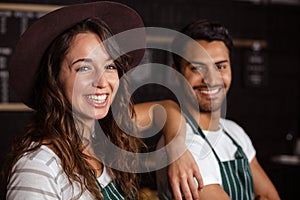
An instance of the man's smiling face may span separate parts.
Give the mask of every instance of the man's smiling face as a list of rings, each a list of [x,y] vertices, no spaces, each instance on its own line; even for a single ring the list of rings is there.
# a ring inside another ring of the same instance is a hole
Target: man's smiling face
[[[185,53],[184,58],[181,62],[180,70],[187,80],[195,93],[197,97],[199,106],[201,112],[211,112],[220,111],[223,102],[230,87],[232,77],[231,73],[230,58],[228,49],[222,41],[213,41],[209,42],[204,40],[196,40],[203,48],[196,47],[193,45],[186,44],[185,49]]]

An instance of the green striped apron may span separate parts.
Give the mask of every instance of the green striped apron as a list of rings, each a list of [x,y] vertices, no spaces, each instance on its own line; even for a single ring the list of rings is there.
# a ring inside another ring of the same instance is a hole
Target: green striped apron
[[[190,113],[185,110],[184,113],[187,121],[193,129],[194,133],[199,135],[203,137],[203,139],[207,142],[215,156],[219,164],[220,171],[222,179],[222,186],[223,188],[231,198],[233,200],[254,200],[254,192],[252,176],[248,160],[244,152],[239,144],[223,129],[226,135],[232,140],[233,144],[237,146],[237,150],[235,154],[235,159],[233,160],[221,162],[219,158],[214,149],[207,139],[203,132],[194,119],[190,114]]]
[[[122,190],[117,184],[116,186],[112,180],[108,185],[103,188],[96,178],[97,184],[105,200],[124,200],[125,198]]]

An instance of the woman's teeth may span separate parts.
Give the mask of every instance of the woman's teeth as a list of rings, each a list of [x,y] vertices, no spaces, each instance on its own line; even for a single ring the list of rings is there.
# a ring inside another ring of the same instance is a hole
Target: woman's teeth
[[[91,95],[87,96],[89,99],[98,103],[102,103],[106,100],[107,96],[108,95]]]

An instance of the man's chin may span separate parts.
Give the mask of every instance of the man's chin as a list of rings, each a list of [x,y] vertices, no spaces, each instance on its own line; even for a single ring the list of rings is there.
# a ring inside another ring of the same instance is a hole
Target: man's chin
[[[221,106],[206,107],[200,106],[200,112],[205,113],[210,113],[219,112],[221,110]]]

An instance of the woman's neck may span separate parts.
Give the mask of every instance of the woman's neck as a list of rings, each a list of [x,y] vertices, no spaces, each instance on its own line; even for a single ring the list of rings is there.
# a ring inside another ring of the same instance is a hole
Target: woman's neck
[[[86,159],[86,160],[90,165],[95,172],[96,177],[98,177],[102,174],[103,170],[103,166],[101,162],[98,160],[93,148],[92,144],[92,140],[94,136],[95,132],[95,123],[98,121],[94,120],[87,120],[89,121],[84,120],[86,121],[81,121],[76,123],[77,134],[81,137],[83,145],[83,153],[88,156],[91,157]]]

